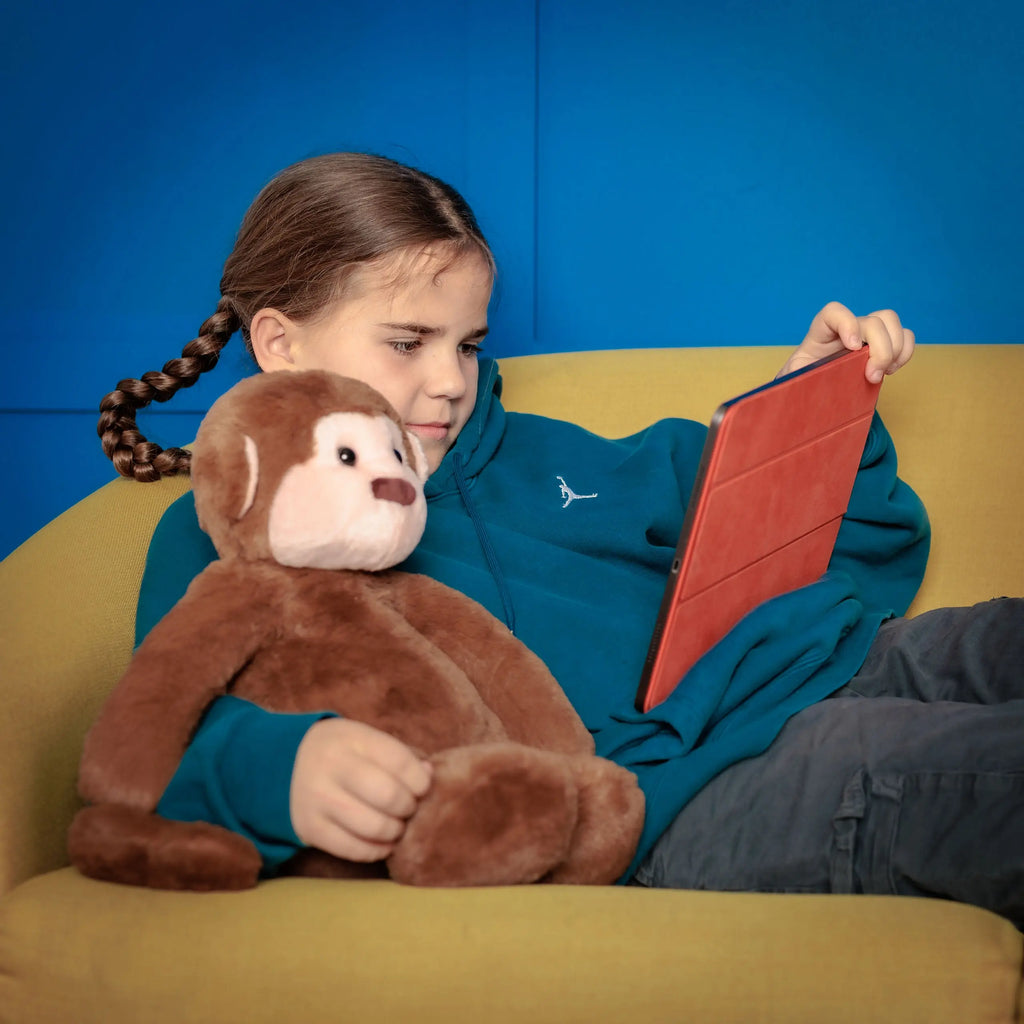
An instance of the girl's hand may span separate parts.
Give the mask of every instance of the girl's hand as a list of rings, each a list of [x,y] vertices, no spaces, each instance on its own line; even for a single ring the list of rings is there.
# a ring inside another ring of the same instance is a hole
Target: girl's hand
[[[817,360],[845,349],[856,350],[867,344],[871,352],[866,367],[866,378],[875,384],[907,363],[913,354],[915,339],[913,332],[903,327],[897,314],[891,310],[878,311],[863,317],[857,317],[848,308],[837,302],[831,302],[816,315],[805,338],[781,370],[779,376],[801,368]]]
[[[430,787],[432,765],[419,759],[409,747],[387,734],[366,724],[343,718],[327,718],[314,723],[299,745],[293,770],[290,793],[290,811],[294,832],[305,845],[316,847],[338,857],[359,862],[374,862],[389,856],[404,830],[406,822]]]

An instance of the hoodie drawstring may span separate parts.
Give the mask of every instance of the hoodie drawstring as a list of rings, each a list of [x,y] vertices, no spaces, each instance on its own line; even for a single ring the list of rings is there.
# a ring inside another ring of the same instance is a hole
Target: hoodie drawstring
[[[503,609],[505,623],[511,633],[515,636],[515,613],[512,597],[485,524],[472,500],[464,473],[461,453],[454,453],[453,458],[454,479],[464,506],[471,520],[490,572],[497,588]]]

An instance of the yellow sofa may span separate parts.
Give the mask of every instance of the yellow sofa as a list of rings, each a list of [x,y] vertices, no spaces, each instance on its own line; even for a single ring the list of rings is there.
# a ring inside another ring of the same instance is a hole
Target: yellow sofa
[[[181,480],[144,485],[117,480],[85,499],[16,550],[0,567],[0,1015],[3,1024],[269,1021],[594,1022],[968,1022],[1017,1020],[1024,1012],[1021,933],[992,913],[943,901],[892,897],[765,895],[541,886],[453,891],[416,890],[389,883],[284,879],[238,894],[189,894],[148,891],[85,880],[66,864],[64,832],[77,805],[74,784],[82,736],[130,654],[135,597],[149,535],[163,508],[187,486]],[[914,611],[1024,590],[1024,546],[1020,539],[1024,422],[1017,412],[1024,376],[1024,346],[922,346],[910,367],[885,383],[880,406],[900,449],[903,475],[922,494],[934,520],[934,554]],[[622,436],[665,414],[708,420],[718,401],[763,382],[783,363],[785,349],[631,351],[526,357],[504,361],[507,405],[579,421],[601,433]]]

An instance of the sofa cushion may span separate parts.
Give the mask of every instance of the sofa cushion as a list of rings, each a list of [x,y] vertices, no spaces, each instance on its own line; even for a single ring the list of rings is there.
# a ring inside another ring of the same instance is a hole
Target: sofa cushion
[[[831,1022],[927,1021],[933,1024],[1012,1020],[1020,968],[1021,936],[996,915],[960,905],[919,899],[655,891],[635,888],[542,886],[460,890],[413,889],[388,882],[279,879],[238,894],[162,893],[87,880],[66,869],[27,881],[0,904],[0,1015],[5,1021],[74,1024],[210,1024],[337,1020],[554,1024],[623,1022],[738,1021]]]

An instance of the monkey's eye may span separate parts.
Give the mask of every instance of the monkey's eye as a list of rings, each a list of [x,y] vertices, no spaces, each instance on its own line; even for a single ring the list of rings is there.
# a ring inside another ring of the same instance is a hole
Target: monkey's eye
[[[357,461],[357,457],[355,452],[350,448],[344,447],[338,449],[337,453],[339,461],[344,465],[349,466],[355,466]]]
[[[393,452],[398,462],[401,464],[403,463],[403,458],[401,453],[398,449],[394,449]]]

